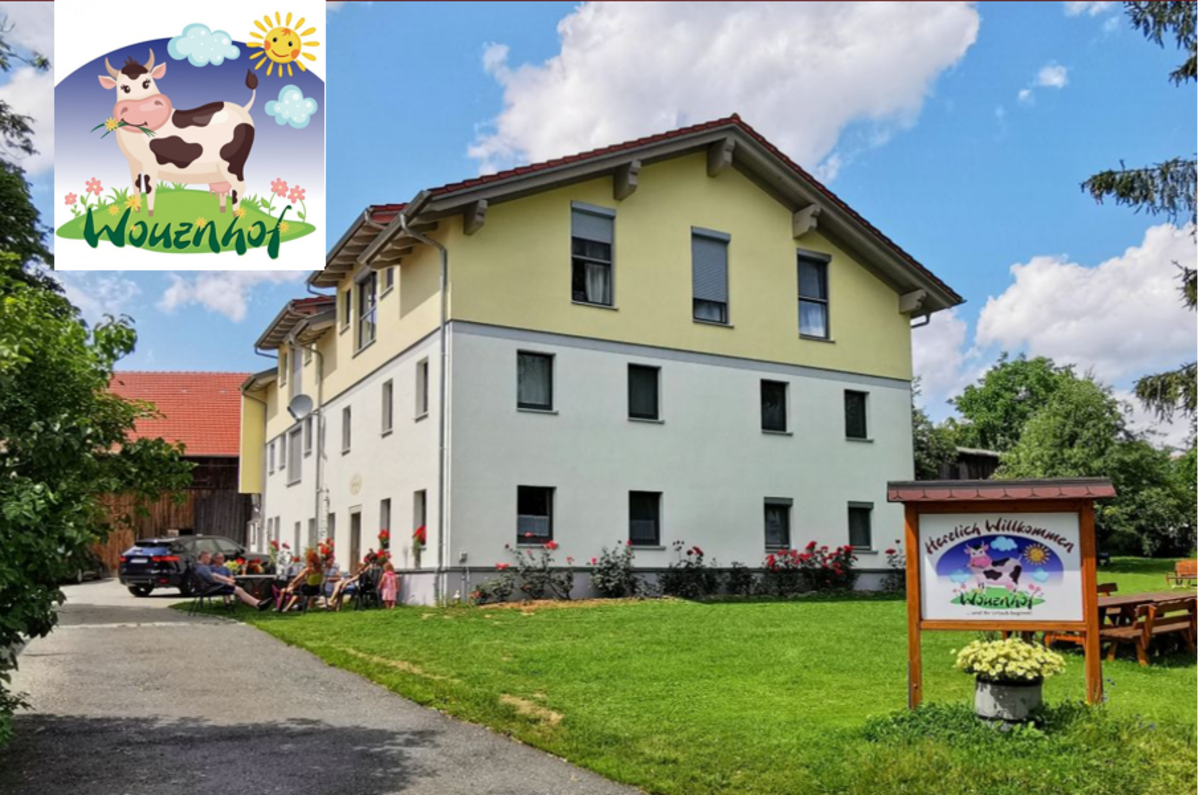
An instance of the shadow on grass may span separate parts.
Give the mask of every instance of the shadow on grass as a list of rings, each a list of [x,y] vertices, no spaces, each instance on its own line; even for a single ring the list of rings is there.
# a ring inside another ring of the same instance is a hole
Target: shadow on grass
[[[318,720],[296,719],[274,721],[261,714],[239,723],[236,695],[226,694],[232,723],[216,724],[206,720],[76,716],[17,715],[12,745],[0,753],[0,791],[10,795],[95,795],[101,792],[133,795],[182,791],[198,795],[277,792],[313,795],[317,793],[372,795],[405,791],[426,773],[411,760],[411,749],[432,745],[437,731],[399,731],[353,726],[335,726]]]
[[[1097,581],[1103,581],[1105,573],[1118,574],[1128,574],[1161,575],[1173,571],[1175,564],[1180,558],[1150,558],[1114,556],[1109,564],[1098,566],[1097,571]]]

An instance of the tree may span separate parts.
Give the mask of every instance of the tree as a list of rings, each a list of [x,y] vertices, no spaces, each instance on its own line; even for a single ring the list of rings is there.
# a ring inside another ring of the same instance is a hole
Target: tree
[[[951,401],[962,417],[959,422],[951,424],[958,445],[1004,452],[1013,448],[1021,437],[1025,424],[1053,395],[1067,381],[1074,377],[1070,367],[1059,367],[1046,357],[1027,359],[1024,354],[1010,360],[1007,353],[1002,353],[996,365],[987,371],[977,384],[968,386],[961,395]]]
[[[46,635],[56,623],[55,606],[64,600],[58,584],[76,571],[76,561],[107,532],[107,518],[98,501],[105,493],[132,494],[139,505],[189,485],[191,464],[181,460],[182,448],[159,439],[126,440],[137,419],[153,415],[152,406],[126,401],[107,390],[115,363],[134,349],[136,334],[128,318],[112,319],[90,329],[42,266],[52,262],[22,169],[9,162],[0,162],[0,552],[0,741],[2,745],[11,731],[11,714],[21,699],[9,691],[10,649],[27,638]],[[29,121],[0,100],[0,138],[10,151],[34,152]],[[12,29],[0,23],[0,70],[8,70],[16,56],[3,37]],[[35,56],[24,61],[44,69],[48,65],[43,57]]]
[[[920,394],[920,382],[918,378],[913,384],[912,397],[913,448],[914,452],[914,471],[916,479],[921,480],[937,479],[940,475],[942,465],[954,461],[957,453],[952,432],[945,427],[935,425],[924,410],[917,405],[916,399]]]
[[[1001,467],[997,475],[1004,478],[1040,478],[1106,476],[1106,460],[1114,445],[1127,436],[1124,416],[1119,403],[1106,388],[1089,378],[1070,377],[1062,380],[1058,387],[1033,414],[1024,425],[1018,442],[1001,456]]]
[[[1082,183],[1082,188],[1100,203],[1108,198],[1119,204],[1153,215],[1164,215],[1175,224],[1182,218],[1191,224],[1194,237],[1197,218],[1197,161],[1194,154],[1190,157],[1176,157],[1157,164],[1129,169],[1122,162],[1120,168],[1100,172]],[[1197,6],[1194,2],[1125,2],[1125,8],[1131,24],[1153,43],[1164,46],[1164,39],[1173,38],[1176,46],[1187,54],[1186,60],[1168,76],[1177,86],[1197,81]],[[1196,362],[1166,372],[1145,376],[1136,383],[1134,392],[1143,405],[1157,414],[1160,419],[1169,420],[1178,412],[1192,421],[1194,432],[1196,416]],[[1197,272],[1195,268],[1175,263],[1180,270],[1182,296],[1186,306],[1195,312]]]

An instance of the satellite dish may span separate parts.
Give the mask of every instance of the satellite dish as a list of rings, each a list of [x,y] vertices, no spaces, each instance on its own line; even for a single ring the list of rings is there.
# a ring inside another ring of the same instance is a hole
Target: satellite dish
[[[288,410],[294,420],[301,420],[308,416],[313,411],[314,405],[313,401],[308,395],[302,394],[298,394],[289,400]]]

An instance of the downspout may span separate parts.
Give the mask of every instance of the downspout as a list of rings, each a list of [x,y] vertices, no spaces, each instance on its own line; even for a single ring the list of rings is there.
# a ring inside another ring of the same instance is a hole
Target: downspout
[[[435,575],[435,603],[440,603],[444,596],[445,588],[444,584],[446,555],[445,538],[446,437],[447,433],[446,415],[447,393],[447,350],[446,333],[448,317],[448,250],[441,243],[411,229],[406,213],[401,212],[398,216],[403,234],[438,250],[440,255],[440,276],[439,283],[441,294],[439,333],[439,400],[438,423],[438,492],[437,497],[438,525],[437,529],[438,551]]]

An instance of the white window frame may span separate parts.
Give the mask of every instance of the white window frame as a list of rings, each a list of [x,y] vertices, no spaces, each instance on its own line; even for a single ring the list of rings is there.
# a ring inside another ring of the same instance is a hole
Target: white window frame
[[[287,486],[301,482],[303,469],[302,440],[302,426],[298,423],[294,428],[290,429],[287,434],[288,441],[287,448],[288,452],[286,460]]]
[[[415,366],[415,395],[414,418],[418,420],[428,416],[429,410],[429,359],[427,357],[418,361]]]
[[[394,381],[388,378],[381,386],[381,435],[388,435],[393,431],[394,423]]]
[[[352,411],[350,406],[345,406],[342,411],[342,453],[346,454],[350,452],[352,443]]]

